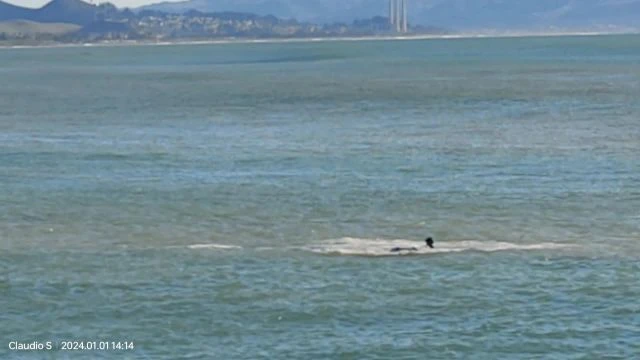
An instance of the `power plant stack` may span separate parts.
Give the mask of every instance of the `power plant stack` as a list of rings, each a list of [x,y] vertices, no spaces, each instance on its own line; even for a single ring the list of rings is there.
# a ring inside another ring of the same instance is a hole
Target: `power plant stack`
[[[389,19],[391,28],[400,33],[405,33],[408,31],[407,18],[407,0],[389,0]]]

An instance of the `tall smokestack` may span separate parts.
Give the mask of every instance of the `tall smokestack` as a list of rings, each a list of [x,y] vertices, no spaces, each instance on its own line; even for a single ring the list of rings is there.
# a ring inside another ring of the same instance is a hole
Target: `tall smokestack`
[[[402,7],[403,11],[402,22],[402,32],[406,33],[408,31],[407,16],[408,11],[407,8],[407,1],[409,0],[402,0]]]
[[[393,28],[393,25],[395,25],[395,1],[397,0],[389,0],[389,21],[392,28]]]
[[[396,31],[399,32],[401,31],[402,18],[401,3],[404,0],[396,0],[395,3],[395,19]]]

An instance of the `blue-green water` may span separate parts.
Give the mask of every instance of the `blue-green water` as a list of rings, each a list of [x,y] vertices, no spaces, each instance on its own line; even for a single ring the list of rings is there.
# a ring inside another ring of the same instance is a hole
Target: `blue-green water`
[[[4,359],[81,358],[186,359],[634,359],[640,351],[640,36],[216,45],[196,46],[29,49],[0,49],[0,357]],[[131,341],[136,349],[115,351],[13,351],[10,341]],[[390,256],[389,249],[397,245],[421,247],[413,256]],[[436,250],[427,250],[420,241],[429,234],[436,238]]]

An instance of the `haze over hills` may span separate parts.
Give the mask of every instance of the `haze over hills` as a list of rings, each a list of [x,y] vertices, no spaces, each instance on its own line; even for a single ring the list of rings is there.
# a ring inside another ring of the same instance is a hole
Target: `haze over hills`
[[[637,27],[640,22],[640,0],[410,0],[409,22],[458,29],[538,29],[552,27],[574,28]],[[176,3],[160,3],[142,8],[174,12],[183,12],[190,9],[209,12],[214,11],[248,11],[263,15],[270,14],[285,18],[295,18],[302,21],[325,22],[343,21],[348,22],[358,18],[365,18],[377,15],[386,15],[388,0],[189,0]]]
[[[42,34],[61,35],[79,30],[81,28],[79,25],[64,23],[41,23],[24,20],[15,20],[9,21],[0,22],[0,34],[14,34],[35,35]]]

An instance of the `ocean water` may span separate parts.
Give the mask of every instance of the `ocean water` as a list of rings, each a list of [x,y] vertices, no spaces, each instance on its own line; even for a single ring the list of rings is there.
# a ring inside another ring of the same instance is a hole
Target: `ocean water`
[[[474,39],[18,49],[0,49],[0,359],[640,359],[640,36],[584,37]],[[66,351],[59,348],[64,341],[131,342],[135,349]],[[51,351],[15,351],[12,343],[54,342]],[[417,247],[419,251],[390,253],[394,246]],[[433,235],[436,249],[426,249],[422,240]]]

